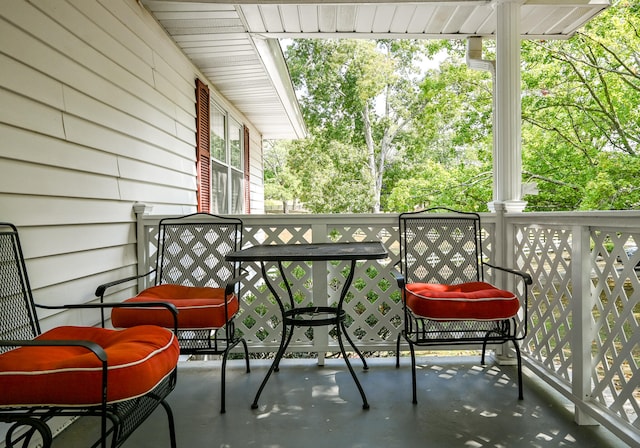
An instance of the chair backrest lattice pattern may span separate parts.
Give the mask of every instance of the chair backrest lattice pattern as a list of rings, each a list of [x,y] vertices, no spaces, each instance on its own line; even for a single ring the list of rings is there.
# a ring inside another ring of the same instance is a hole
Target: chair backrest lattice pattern
[[[187,286],[206,287],[224,287],[229,280],[237,275],[238,267],[234,264],[226,261],[225,256],[230,252],[240,249],[242,245],[242,222],[238,219],[222,217],[208,214],[199,213],[180,218],[168,218],[161,221],[159,227],[159,246],[156,264],[157,273],[156,284],[178,284]]]
[[[40,330],[36,315],[35,309],[17,230],[13,225],[6,223],[0,223],[0,338],[4,340],[30,340],[40,334]],[[0,354],[9,351],[15,347],[0,347]]]
[[[418,212],[402,213],[399,218],[399,224],[401,240],[401,269],[408,283],[424,283],[455,284],[483,280],[480,216],[474,213],[458,212],[443,208],[433,208]]]

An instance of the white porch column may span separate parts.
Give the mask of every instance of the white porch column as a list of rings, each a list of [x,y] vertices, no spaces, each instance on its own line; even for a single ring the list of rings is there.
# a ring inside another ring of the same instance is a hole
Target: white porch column
[[[498,0],[496,4],[497,20],[496,45],[496,69],[495,104],[494,152],[493,157],[494,179],[493,201],[488,204],[490,210],[494,211],[519,212],[524,210],[526,202],[522,200],[522,189],[521,120],[520,21],[522,0]]]

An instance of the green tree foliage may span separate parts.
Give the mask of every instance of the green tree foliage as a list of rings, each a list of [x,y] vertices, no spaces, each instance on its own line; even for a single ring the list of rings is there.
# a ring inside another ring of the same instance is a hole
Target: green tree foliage
[[[263,165],[264,163],[264,178],[265,198],[280,202],[282,213],[289,213],[288,206],[299,199],[296,193],[300,190],[300,181],[287,162],[288,158],[289,150],[292,144],[290,141],[279,140],[266,143],[264,150]]]
[[[335,40],[296,40],[286,51],[291,77],[298,92],[306,123],[314,140],[296,147],[300,150],[304,149],[306,159],[294,154],[296,160],[324,159],[324,155],[311,153],[311,150],[329,150],[338,146],[353,153],[337,153],[338,160],[333,160],[333,181],[338,184],[350,184],[357,188],[358,194],[350,194],[343,199],[351,201],[346,210],[362,209],[362,205],[353,202],[364,194],[371,195],[371,200],[367,201],[368,211],[379,212],[384,172],[389,162],[398,152],[397,144],[410,126],[419,108],[417,80],[419,60],[426,49],[419,42],[404,40],[397,41]],[[336,211],[334,198],[324,197],[328,207],[321,207],[321,201],[314,201],[314,209],[325,212]],[[302,178],[311,178],[316,176],[310,169],[310,163],[294,165]],[[301,195],[307,204],[310,197],[317,197],[318,189],[309,190],[304,182]],[[355,185],[355,179],[344,178],[355,171],[366,184]],[[361,176],[361,155],[369,176]],[[353,168],[350,164],[354,162],[359,164]]]
[[[471,210],[486,210],[486,204],[491,200],[492,182],[492,164],[491,160],[492,144],[492,80],[489,74],[468,69],[464,61],[464,46],[460,41],[447,44],[448,57],[438,68],[427,71],[421,83],[420,95],[421,111],[414,123],[411,136],[405,143],[403,158],[394,164],[394,178],[387,181],[388,193],[384,199],[385,210],[399,212],[434,205],[442,205]]]
[[[462,209],[484,211],[492,197],[492,80],[488,74],[465,67],[465,41],[432,41],[427,44],[412,41],[298,40],[286,51],[290,69],[312,139],[294,144],[288,159],[290,171],[300,180],[296,194],[314,212],[403,211],[436,204]],[[526,196],[527,210],[634,209],[640,206],[640,3],[633,0],[619,0],[568,40],[522,42],[522,122],[523,182],[537,182],[539,194]],[[424,73],[417,72],[417,61],[425,55],[433,55],[446,51],[446,57],[439,66]],[[492,59],[494,41],[484,40],[484,58]]]
[[[314,139],[308,139],[294,142],[289,155],[288,164],[298,177],[300,184],[300,198],[304,203],[306,208],[313,213],[338,213],[342,212],[359,213],[370,212],[373,194],[367,187],[371,185],[370,175],[367,168],[367,156],[361,147],[354,147],[336,140]]]
[[[528,210],[631,209],[640,207],[640,164],[638,143],[640,139],[640,66],[640,5],[636,2],[621,0],[567,41],[522,41],[523,182],[537,182],[539,194],[527,196]],[[385,210],[400,211],[437,203],[464,209],[485,210],[492,189],[491,138],[491,81],[487,74],[470,70],[464,66],[462,44],[454,41],[447,47],[449,56],[439,68],[427,74],[422,85],[424,111],[415,129],[415,136],[420,145],[414,148],[414,155],[387,184],[390,188]],[[428,204],[418,192],[430,188]],[[492,54],[491,41],[485,41],[485,55]],[[437,167],[425,165],[424,160],[439,162]],[[445,180],[441,172],[449,174]]]
[[[538,182],[540,195],[528,197],[530,209],[569,210],[574,209],[630,209],[640,207],[639,157],[640,153],[640,73],[640,3],[629,0],[620,0],[567,41],[527,41],[523,43],[523,156],[525,180],[530,179]]]

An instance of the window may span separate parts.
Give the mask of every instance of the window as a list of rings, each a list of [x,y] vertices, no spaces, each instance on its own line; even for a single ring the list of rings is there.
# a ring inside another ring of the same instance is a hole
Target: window
[[[232,118],[222,109],[212,102],[211,107],[211,132],[212,182],[211,186],[212,196],[211,213],[228,214],[239,214],[244,212],[244,200],[243,129],[242,125]]]
[[[249,179],[249,136],[248,129],[234,119],[221,107],[210,100],[208,86],[196,79],[197,142],[198,204],[198,210],[202,212],[209,212],[221,214],[238,214],[249,211],[248,183]]]

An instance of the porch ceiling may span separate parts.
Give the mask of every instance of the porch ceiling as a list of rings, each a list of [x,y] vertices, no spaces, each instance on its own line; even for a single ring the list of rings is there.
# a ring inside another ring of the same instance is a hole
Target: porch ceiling
[[[181,0],[142,0],[144,4],[194,63],[218,90],[254,123],[265,138],[297,138],[304,135],[305,128],[281,49],[276,39],[311,37],[326,38],[399,38],[452,39],[473,36],[491,37],[496,35],[497,23],[495,5],[498,0],[408,1],[368,0],[364,1],[336,0],[329,2],[314,0],[201,0],[197,2]],[[523,39],[560,39],[568,37],[609,5],[609,0],[522,0],[520,29]]]

